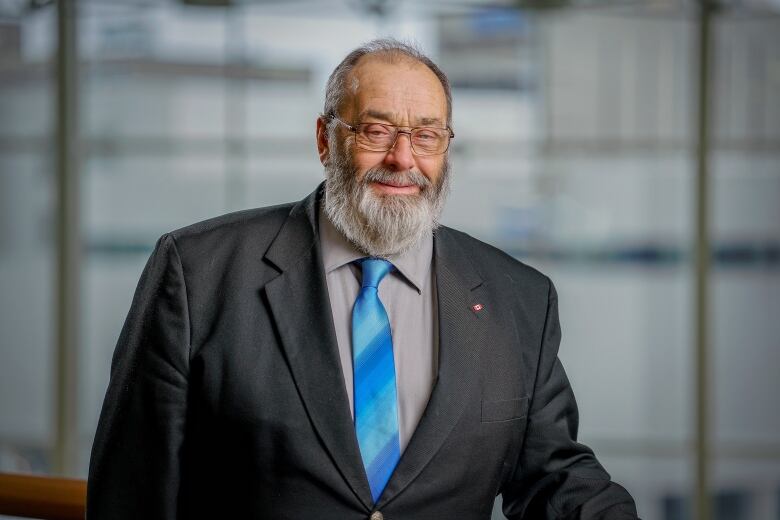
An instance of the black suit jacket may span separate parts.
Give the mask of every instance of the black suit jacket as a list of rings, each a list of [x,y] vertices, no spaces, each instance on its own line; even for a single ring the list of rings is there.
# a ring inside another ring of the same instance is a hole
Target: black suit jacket
[[[319,190],[299,203],[239,212],[196,224],[161,237],[142,275],[113,358],[110,381],[93,446],[88,485],[87,512],[88,519],[366,519],[376,509],[388,520],[489,519],[495,495],[503,492],[504,512],[511,519],[635,519],[634,502],[622,487],[614,484],[588,448],[576,442],[578,418],[575,400],[557,354],[560,337],[555,288],[547,277],[492,247],[444,226],[434,233],[434,261],[439,303],[439,372],[427,408],[382,497],[373,505],[355,436],[336,343],[317,233]]]

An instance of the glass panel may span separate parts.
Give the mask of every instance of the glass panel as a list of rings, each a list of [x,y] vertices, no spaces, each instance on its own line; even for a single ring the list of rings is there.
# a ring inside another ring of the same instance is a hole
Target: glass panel
[[[56,44],[55,11],[52,6],[16,2],[6,4],[0,26],[0,163],[0,331],[0,471],[23,472],[50,472],[52,465],[51,451],[54,443],[53,376],[55,372],[53,352],[55,324],[54,292],[56,252],[54,241],[53,214],[55,210],[54,157],[54,70],[52,58]]]
[[[712,222],[715,251],[712,278],[711,330],[713,350],[712,368],[713,488],[723,495],[715,501],[722,518],[758,520],[777,517],[780,512],[776,491],[780,485],[780,425],[777,401],[780,390],[780,324],[777,320],[780,298],[780,67],[780,17],[723,16],[716,25],[714,104],[714,129]]]

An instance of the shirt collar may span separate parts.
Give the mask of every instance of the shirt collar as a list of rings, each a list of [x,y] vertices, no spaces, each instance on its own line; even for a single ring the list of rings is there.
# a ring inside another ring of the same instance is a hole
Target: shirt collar
[[[319,236],[321,244],[323,265],[326,274],[367,256],[361,252],[337,229],[320,207],[319,214]],[[401,274],[405,278],[421,293],[431,269],[433,246],[433,236],[429,234],[408,251],[400,255],[392,255],[387,258]]]

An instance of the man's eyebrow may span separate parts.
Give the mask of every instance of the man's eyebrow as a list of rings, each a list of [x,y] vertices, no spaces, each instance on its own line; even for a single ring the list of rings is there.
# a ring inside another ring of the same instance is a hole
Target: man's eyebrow
[[[422,126],[442,125],[443,124],[441,119],[440,118],[432,117],[424,117],[418,119],[418,124]]]
[[[359,114],[359,120],[362,121],[364,117],[370,117],[376,119],[383,120],[389,122],[393,121],[393,117],[391,113],[383,112],[371,109],[367,109]]]

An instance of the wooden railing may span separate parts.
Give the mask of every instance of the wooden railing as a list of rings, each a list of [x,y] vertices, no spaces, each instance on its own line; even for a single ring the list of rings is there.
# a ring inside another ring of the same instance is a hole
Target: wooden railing
[[[83,520],[85,516],[86,492],[86,481],[70,479],[14,474],[0,473],[0,515],[7,515],[45,520]]]

